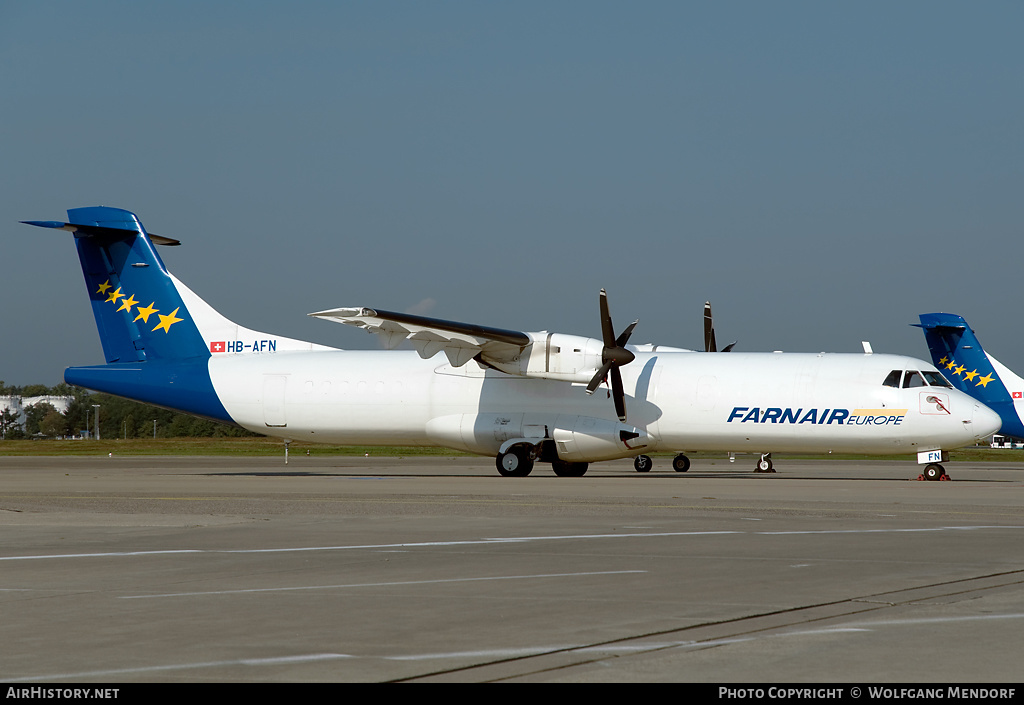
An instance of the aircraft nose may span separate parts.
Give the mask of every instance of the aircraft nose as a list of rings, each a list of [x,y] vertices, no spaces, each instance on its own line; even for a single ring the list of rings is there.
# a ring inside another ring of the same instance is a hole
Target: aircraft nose
[[[988,407],[979,403],[975,403],[972,421],[973,431],[977,440],[981,440],[990,436],[998,431],[1002,425],[1002,421],[999,415],[994,411]]]

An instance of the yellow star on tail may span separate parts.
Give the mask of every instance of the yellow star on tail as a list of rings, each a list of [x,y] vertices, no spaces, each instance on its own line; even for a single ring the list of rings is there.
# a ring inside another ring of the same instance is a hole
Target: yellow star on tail
[[[118,310],[119,311],[126,310],[130,312],[132,307],[138,302],[134,299],[134,294],[126,298],[120,303],[122,304]]]
[[[976,385],[976,386],[980,386],[987,387],[988,383],[994,380],[994,377],[991,375],[987,375],[980,378]]]
[[[142,319],[144,323],[148,323],[148,317],[159,310],[155,308],[155,301],[147,307],[137,307],[138,314],[133,322]]]
[[[161,322],[153,329],[154,332],[159,329],[163,329],[169,333],[170,326],[177,322],[183,321],[183,319],[175,317],[180,307],[177,308],[168,315],[157,314]]]
[[[112,292],[108,295],[107,302],[111,302],[116,303],[118,298],[122,298],[124,296],[121,292],[121,288],[119,286],[118,289]]]
[[[100,285],[96,293],[101,294],[105,294],[106,290],[111,288],[109,279]]]
[[[974,377],[978,376],[978,374],[977,370],[973,370],[973,371],[964,373],[964,376],[967,382],[968,381],[973,381]]]

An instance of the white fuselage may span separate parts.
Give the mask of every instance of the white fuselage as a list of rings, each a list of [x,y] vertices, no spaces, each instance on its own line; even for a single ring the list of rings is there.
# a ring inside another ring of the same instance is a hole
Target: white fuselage
[[[600,291],[601,339],[549,332],[527,333],[361,307],[343,307],[309,314],[378,334],[387,347],[408,343],[415,351],[344,351],[247,329],[221,315],[167,271],[152,242],[176,242],[148,236],[135,214],[122,209],[100,206],[68,210],[69,221],[27,221],[34,226],[75,231],[75,241],[104,352],[105,364],[67,368],[66,382],[239,425],[250,430],[287,439],[347,444],[440,445],[493,456],[502,475],[528,475],[535,459],[551,463],[556,474],[578,476],[589,462],[632,456],[655,450],[917,453],[920,463],[991,434],[1002,422],[992,410],[949,386],[929,363],[901,356],[858,354],[707,353],[627,345],[635,322],[615,336],[604,290]]]
[[[653,352],[637,354],[635,361],[622,369],[629,426],[645,433],[645,450],[687,450],[902,453],[961,447],[991,433],[999,424],[995,414],[966,395],[946,387],[895,388],[882,385],[891,370],[932,369],[931,364],[908,357],[874,354],[841,354]],[[442,445],[491,456],[509,438],[549,437],[557,429],[609,436],[612,445],[597,451],[577,450],[573,460],[595,460],[634,455],[639,451],[615,442],[618,424],[612,402],[602,388],[590,397],[581,384],[514,376],[483,367],[473,361],[455,369],[442,354],[425,360],[412,351],[356,351],[326,350],[213,356],[208,367],[216,393],[233,419],[248,430],[290,439],[343,444]]]

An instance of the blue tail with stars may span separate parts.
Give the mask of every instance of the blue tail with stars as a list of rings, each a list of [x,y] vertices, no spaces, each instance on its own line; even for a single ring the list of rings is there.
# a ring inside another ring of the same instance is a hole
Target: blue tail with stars
[[[127,210],[102,206],[68,210],[68,223],[56,221],[23,221],[31,225],[73,231],[104,354],[106,365],[67,368],[64,381],[76,385],[224,421],[231,420],[214,391],[208,368],[211,351],[182,296],[201,301],[168,273],[153,244],[178,245],[178,241],[148,234],[136,216]],[[201,314],[227,325],[233,325],[204,304]]]
[[[947,313],[919,314],[920,324],[914,324],[924,329],[926,340],[933,362],[954,387],[968,394],[989,407],[1000,415],[1003,422],[998,434],[1024,439],[1024,380],[983,350],[974,333],[961,316]]]
[[[207,358],[210,354],[196,325],[148,235],[138,218],[132,212],[108,207],[69,209],[69,224],[76,227],[76,243],[106,359],[110,363],[198,357]]]

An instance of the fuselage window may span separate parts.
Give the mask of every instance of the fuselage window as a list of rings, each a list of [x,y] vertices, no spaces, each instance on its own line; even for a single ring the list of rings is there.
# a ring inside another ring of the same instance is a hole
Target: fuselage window
[[[908,370],[904,379],[903,388],[909,388],[922,387],[926,386],[924,379],[918,371],[910,371]]]
[[[893,370],[888,375],[883,382],[883,386],[899,388],[903,372],[902,370]]]

